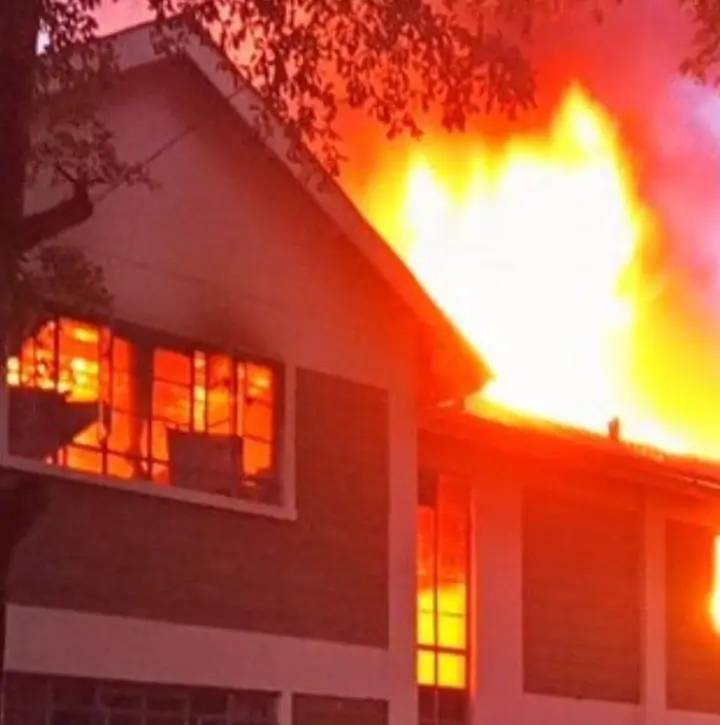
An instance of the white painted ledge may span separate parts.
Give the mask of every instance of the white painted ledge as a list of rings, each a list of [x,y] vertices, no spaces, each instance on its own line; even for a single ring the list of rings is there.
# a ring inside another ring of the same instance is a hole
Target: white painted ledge
[[[383,649],[258,633],[95,614],[10,604],[7,610],[6,668],[13,671],[159,683],[255,689],[348,697],[392,699],[390,654]]]

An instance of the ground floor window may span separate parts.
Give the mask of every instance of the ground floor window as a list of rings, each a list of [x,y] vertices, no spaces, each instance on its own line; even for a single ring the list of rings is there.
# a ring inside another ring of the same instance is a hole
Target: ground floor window
[[[22,341],[7,361],[7,383],[9,387],[9,453],[86,473],[123,479],[146,480],[161,485],[271,502],[279,497],[277,468],[279,413],[279,370],[272,364],[128,326],[107,326],[60,316],[45,320]]]
[[[419,486],[417,562],[417,679],[420,686],[420,725],[447,725],[464,722],[467,698],[469,643],[468,619],[470,514],[468,482],[464,478],[423,470]]]
[[[4,709],[4,725],[277,725],[277,694],[254,691],[225,691],[219,689],[109,682],[78,678],[52,677],[9,673],[5,676],[3,705]]]

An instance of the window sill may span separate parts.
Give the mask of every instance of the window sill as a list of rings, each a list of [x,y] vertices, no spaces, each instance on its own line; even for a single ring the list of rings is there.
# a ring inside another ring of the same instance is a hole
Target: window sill
[[[200,505],[208,507],[283,520],[293,521],[298,519],[296,507],[287,503],[279,504],[271,504],[231,498],[225,496],[187,489],[173,488],[169,486],[161,486],[139,479],[120,479],[84,473],[70,469],[9,455],[1,462],[9,468],[24,472],[52,476],[96,486]]]

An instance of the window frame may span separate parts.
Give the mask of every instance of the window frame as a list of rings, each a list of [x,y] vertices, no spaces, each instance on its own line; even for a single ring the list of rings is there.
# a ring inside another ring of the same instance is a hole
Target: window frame
[[[414,652],[416,659],[416,670],[421,652],[431,653],[433,657],[434,683],[421,683],[416,671],[416,685],[418,692],[418,722],[422,725],[464,725],[468,722],[472,672],[474,660],[474,615],[473,599],[474,573],[473,560],[474,522],[473,507],[474,501],[472,480],[466,471],[456,470],[451,465],[438,468],[420,465],[418,471],[418,484],[416,506],[416,517],[423,508],[431,511],[433,520],[432,555],[433,561],[433,632],[434,642],[430,644],[420,642],[418,632],[421,610],[416,606],[416,626]],[[464,619],[465,643],[463,647],[455,647],[439,644],[441,611],[438,596],[438,572],[441,542],[438,533],[440,514],[438,508],[439,489],[443,478],[456,479],[466,490],[466,505],[464,515],[466,530],[464,540],[465,560],[465,574]],[[440,684],[439,657],[444,654],[459,656],[463,659],[464,686],[458,687]],[[441,703],[444,697],[455,699],[464,703],[463,711],[459,719],[443,716]],[[422,704],[432,700],[432,712],[422,712]],[[420,592],[419,572],[416,563],[416,594]],[[420,529],[416,528],[417,544],[420,545]]]
[[[64,317],[93,325],[108,327],[114,335],[153,349],[166,349],[190,356],[195,352],[230,356],[234,361],[262,365],[272,369],[275,385],[273,405],[274,433],[275,437],[272,454],[272,461],[275,472],[274,482],[277,488],[277,500],[272,502],[258,501],[174,486],[164,486],[144,478],[120,478],[101,473],[86,472],[61,465],[13,454],[10,449],[10,407],[7,358],[5,354],[0,354],[0,465],[19,471],[69,480],[213,507],[290,520],[296,520],[294,422],[296,366],[286,361],[252,352],[235,345],[225,347],[214,343],[124,320],[105,319],[90,315],[79,315],[57,308],[47,321]]]

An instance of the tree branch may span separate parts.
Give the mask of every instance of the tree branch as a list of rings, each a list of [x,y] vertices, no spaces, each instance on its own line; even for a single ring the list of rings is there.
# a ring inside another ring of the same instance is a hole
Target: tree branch
[[[76,226],[85,221],[92,215],[93,206],[88,193],[87,186],[83,183],[75,182],[72,197],[38,213],[26,216],[22,221],[19,237],[19,245],[23,252],[27,252],[42,242],[55,237],[63,231],[71,227]]]

